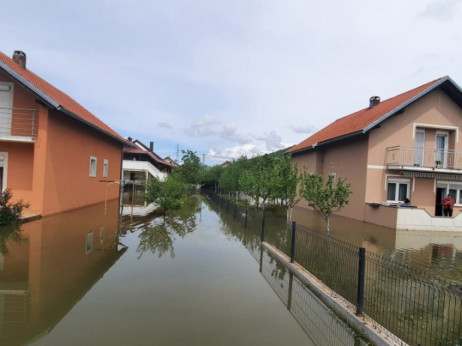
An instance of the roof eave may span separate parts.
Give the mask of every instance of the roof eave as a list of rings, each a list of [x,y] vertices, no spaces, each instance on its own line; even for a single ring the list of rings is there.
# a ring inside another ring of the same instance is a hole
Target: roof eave
[[[347,139],[363,134],[362,130],[358,131],[356,131],[348,134],[337,137],[320,142],[317,142],[310,146],[303,148],[298,149],[290,152],[287,152],[287,154],[297,154],[323,146],[330,144]]]
[[[402,110],[417,100],[440,86],[447,81],[450,81],[462,94],[462,90],[457,85],[449,76],[445,76],[435,83],[421,92],[387,113],[378,119],[366,126],[361,132],[365,133],[369,131],[393,115]]]
[[[84,119],[64,108],[58,105],[57,110],[59,111],[80,122],[81,122],[97,131],[102,133],[127,146],[129,146],[136,147],[136,146],[123,139],[118,137],[111,133],[102,129],[94,124]]]
[[[28,88],[40,98],[48,104],[57,109],[60,105],[54,100],[34,86],[33,84],[28,81],[2,61],[0,61],[0,68],[2,69],[13,78],[21,84]]]

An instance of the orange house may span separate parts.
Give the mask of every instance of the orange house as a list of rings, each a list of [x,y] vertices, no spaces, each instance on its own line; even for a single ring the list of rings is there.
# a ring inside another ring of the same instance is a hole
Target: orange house
[[[119,198],[119,184],[107,185],[100,181],[105,180],[119,181],[121,172],[121,162],[124,139],[90,112],[64,93],[51,85],[26,68],[26,55],[20,51],[15,51],[12,59],[0,52],[0,190],[8,188],[12,191],[14,200],[21,199],[30,204],[29,211],[45,216],[101,202],[107,199]]]
[[[370,98],[369,107],[337,120],[287,151],[292,154],[292,162],[297,162],[299,167],[304,167],[310,172],[326,176],[330,174],[346,177],[353,190],[349,204],[337,214],[343,216],[399,229],[434,230],[462,230],[462,140],[460,136],[460,127],[462,123],[462,89],[450,78],[446,76],[381,102],[377,95]],[[442,217],[442,199],[450,192],[455,200],[453,217]],[[299,202],[299,208],[309,208],[305,202]]]

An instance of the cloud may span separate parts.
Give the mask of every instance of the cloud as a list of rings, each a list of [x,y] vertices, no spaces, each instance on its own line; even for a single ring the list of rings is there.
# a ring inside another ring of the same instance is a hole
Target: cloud
[[[441,21],[445,21],[453,19],[455,15],[457,7],[461,2],[458,0],[436,0],[427,5],[426,9],[420,14],[424,17],[428,17],[436,19]]]
[[[257,140],[262,141],[266,144],[265,145],[264,152],[267,153],[279,150],[284,148],[284,146],[281,142],[281,137],[274,131],[269,132],[271,133],[266,133],[262,136],[256,137]]]
[[[213,127],[219,124],[215,116],[206,115],[194,121],[190,126],[191,127],[186,128],[184,132],[188,135],[192,137],[206,137],[218,134],[217,130],[212,128]]]
[[[218,160],[235,160],[243,156],[252,157],[261,154],[260,148],[259,148],[254,144],[243,144],[245,145],[231,147],[227,148],[221,150],[213,148],[209,150],[208,158]]]
[[[232,123],[227,123],[229,124],[225,124],[219,134],[221,138],[232,142],[236,142],[242,145],[247,144],[248,144],[252,141],[252,137],[248,135],[238,134],[236,124]]]

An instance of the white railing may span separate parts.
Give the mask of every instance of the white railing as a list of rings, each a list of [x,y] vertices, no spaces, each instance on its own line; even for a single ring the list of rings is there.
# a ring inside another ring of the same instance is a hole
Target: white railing
[[[28,138],[34,140],[37,135],[38,125],[38,109],[16,108],[0,108],[0,139],[5,137],[12,138],[16,137],[21,138]]]
[[[448,169],[462,169],[462,152],[451,150],[438,149],[432,148],[410,147],[403,147],[398,146],[394,147],[390,147],[386,149],[386,162],[387,168],[397,168],[412,167],[416,168],[421,167],[425,168]]]

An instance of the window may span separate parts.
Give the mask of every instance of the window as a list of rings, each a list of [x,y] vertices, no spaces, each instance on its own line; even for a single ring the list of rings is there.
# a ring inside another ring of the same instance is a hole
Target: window
[[[11,134],[12,111],[13,99],[13,83],[0,82],[0,118],[1,122],[0,127],[0,135],[6,136],[10,136]]]
[[[403,202],[407,199],[409,199],[409,188],[410,184],[409,180],[401,179],[389,179],[387,187],[387,201],[390,202]]]
[[[108,160],[106,159],[104,159],[103,166],[103,177],[108,177]]]
[[[444,189],[443,190],[443,197],[446,197],[447,194],[451,194],[451,195],[454,200],[456,205],[462,205],[462,182],[438,182],[436,187]]]
[[[97,167],[97,158],[91,156],[90,159],[90,165],[89,176],[92,177],[96,177]]]

